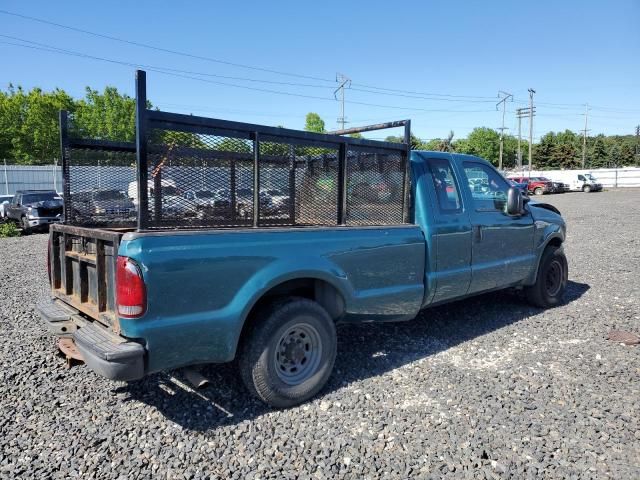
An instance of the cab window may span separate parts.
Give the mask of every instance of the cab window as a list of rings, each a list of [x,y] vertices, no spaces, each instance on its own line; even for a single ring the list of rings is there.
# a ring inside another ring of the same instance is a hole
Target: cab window
[[[474,204],[474,208],[478,211],[504,211],[506,206],[507,192],[510,187],[506,181],[492,168],[487,165],[473,162],[463,162],[464,171],[468,181],[468,185]]]
[[[460,196],[450,163],[447,159],[429,159],[427,163],[438,201],[439,208],[443,212],[452,213],[461,211],[461,201]]]
[[[578,180],[581,181],[585,181],[585,177],[582,175],[578,175]]]

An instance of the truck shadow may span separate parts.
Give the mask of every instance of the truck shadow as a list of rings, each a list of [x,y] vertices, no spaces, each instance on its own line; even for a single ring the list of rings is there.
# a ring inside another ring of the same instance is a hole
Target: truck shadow
[[[312,402],[321,402],[323,396],[355,382],[379,375],[417,360],[431,356],[455,346],[538,314],[541,310],[530,306],[515,294],[507,292],[496,292],[425,310],[414,321],[398,323],[376,323],[343,325],[339,327],[338,352],[334,372],[325,388]],[[198,369],[211,382],[208,387],[196,390],[189,385],[180,370],[156,374],[116,389],[115,393],[124,395],[124,401],[139,401],[156,409],[161,415],[186,429],[200,432],[226,425],[234,425],[257,417],[272,410],[248,394],[236,372],[236,364],[228,364],[204,366]],[[576,301],[590,288],[587,284],[569,281],[564,304]]]

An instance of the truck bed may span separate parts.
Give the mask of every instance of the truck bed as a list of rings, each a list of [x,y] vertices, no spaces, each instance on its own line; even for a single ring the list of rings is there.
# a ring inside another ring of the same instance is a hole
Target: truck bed
[[[339,321],[392,321],[412,318],[420,309],[424,292],[425,243],[420,227],[413,225],[375,227],[275,228],[176,231],[136,231],[81,228],[57,224],[51,230],[51,263],[53,295],[80,312],[126,338],[137,339],[148,349],[147,373],[192,363],[226,362],[233,358],[244,323],[252,307],[265,296],[278,295],[278,289],[290,281],[300,282],[300,288],[324,289],[340,311]],[[131,258],[140,266],[146,287],[147,311],[142,317],[134,319],[116,318],[115,269],[118,254]]]

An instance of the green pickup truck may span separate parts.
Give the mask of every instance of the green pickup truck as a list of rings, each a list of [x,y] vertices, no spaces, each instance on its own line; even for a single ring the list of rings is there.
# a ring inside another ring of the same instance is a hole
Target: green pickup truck
[[[157,371],[197,364],[230,362],[236,358],[240,376],[251,393],[273,407],[289,407],[317,395],[330,377],[336,356],[336,325],[345,322],[409,321],[429,307],[508,287],[524,290],[530,302],[545,309],[562,303],[569,271],[563,249],[566,225],[554,206],[526,200],[488,161],[469,155],[409,150],[409,121],[385,125],[406,127],[404,145],[342,136],[355,130],[368,131],[381,126],[353,129],[326,135],[146,110],[139,77],[138,104],[138,142],[134,145],[63,140],[63,157],[66,161],[65,207],[90,155],[74,164],[74,150],[109,149],[137,158],[136,179],[141,186],[170,177],[187,190],[205,190],[207,178],[215,178],[228,189],[229,217],[162,217],[161,189],[139,188],[138,225],[116,224],[74,225],[72,216],[50,230],[49,261],[52,295],[38,306],[49,329],[71,345],[93,371],[112,379],[131,381]],[[287,196],[288,213],[262,213],[260,192],[278,183],[279,197]],[[249,217],[236,217],[235,193],[247,180],[252,188],[254,208]],[[223,134],[253,148],[249,153],[238,147],[223,154],[218,138]],[[131,160],[127,157],[118,168],[127,169]],[[181,133],[168,142],[169,132]]]

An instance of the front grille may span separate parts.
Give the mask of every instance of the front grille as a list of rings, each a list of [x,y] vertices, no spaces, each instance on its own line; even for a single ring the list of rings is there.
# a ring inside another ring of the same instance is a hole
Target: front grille
[[[39,208],[37,209],[37,213],[38,217],[55,217],[62,214],[63,210],[61,206],[57,208]]]

